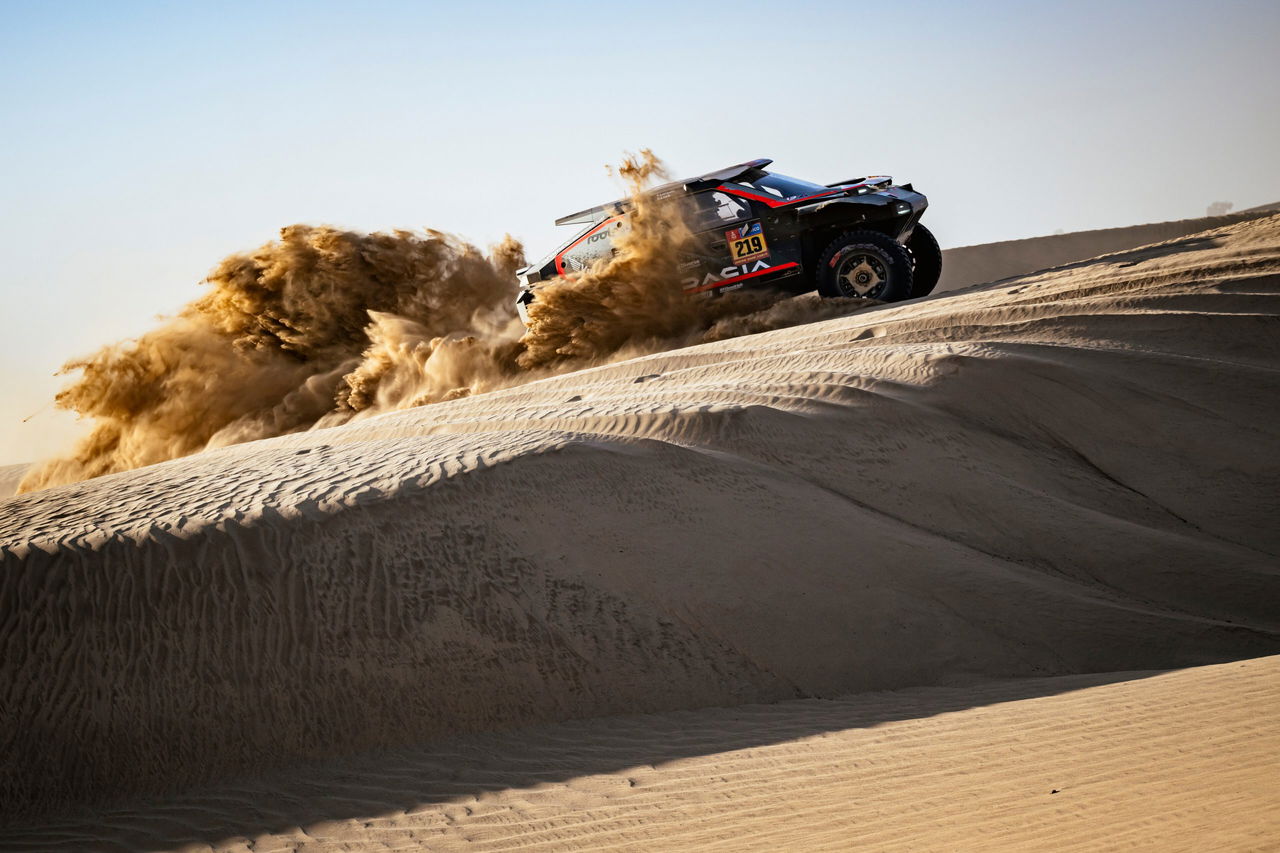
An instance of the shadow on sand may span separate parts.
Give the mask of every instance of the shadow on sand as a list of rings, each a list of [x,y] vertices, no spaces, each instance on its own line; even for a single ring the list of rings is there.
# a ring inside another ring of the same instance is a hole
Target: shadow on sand
[[[368,820],[507,789],[519,789],[692,757],[764,746],[822,734],[1032,698],[1045,697],[1095,686],[1159,675],[1161,671],[1077,675],[989,682],[961,687],[925,687],[852,695],[833,700],[808,699],[769,704],[590,719],[452,738],[445,741],[307,764],[172,795],[127,801],[0,829],[0,851],[82,850],[147,851],[225,844],[266,834],[293,834],[301,841],[311,840],[299,830],[326,821]]]

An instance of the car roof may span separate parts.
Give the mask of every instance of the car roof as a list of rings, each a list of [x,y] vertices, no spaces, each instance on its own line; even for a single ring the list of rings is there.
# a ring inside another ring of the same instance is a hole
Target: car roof
[[[689,189],[698,184],[705,183],[716,183],[733,180],[750,171],[762,169],[773,162],[771,159],[756,159],[691,178],[679,180],[663,184],[646,191],[651,194],[660,195],[678,189]],[[556,225],[594,224],[623,209],[626,204],[626,199],[616,201],[586,209],[560,218],[555,221]]]

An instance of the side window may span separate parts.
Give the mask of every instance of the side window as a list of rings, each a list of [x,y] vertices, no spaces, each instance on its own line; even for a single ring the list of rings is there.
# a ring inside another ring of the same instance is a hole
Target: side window
[[[708,190],[691,195],[686,199],[688,224],[693,231],[698,232],[730,225],[747,220],[752,216],[750,204],[746,200],[718,190]]]

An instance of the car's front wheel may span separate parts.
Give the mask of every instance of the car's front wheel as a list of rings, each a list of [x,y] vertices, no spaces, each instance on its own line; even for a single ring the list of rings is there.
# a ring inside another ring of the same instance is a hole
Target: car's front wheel
[[[882,233],[871,231],[850,231],[842,234],[830,243],[819,257],[816,275],[819,294],[829,297],[858,297],[890,302],[911,298],[912,290],[912,260],[906,248]]]
[[[942,268],[942,252],[934,235],[922,224],[917,224],[905,245],[913,259],[913,297],[922,297],[931,293],[939,280]]]

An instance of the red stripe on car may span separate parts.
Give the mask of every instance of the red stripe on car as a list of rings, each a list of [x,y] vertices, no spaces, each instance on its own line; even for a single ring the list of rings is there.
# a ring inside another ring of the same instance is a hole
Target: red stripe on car
[[[788,200],[784,199],[771,197],[750,192],[746,190],[721,184],[716,189],[734,195],[763,203],[772,208],[794,204],[821,197],[846,191],[844,189],[834,189],[808,196]]]
[[[577,240],[568,246],[555,257],[555,263],[557,274],[564,275],[564,269],[563,256],[583,241],[592,236],[607,226],[621,219],[621,215],[609,218],[585,233]]]
[[[771,273],[787,270],[800,266],[796,261],[757,271],[752,273],[728,277],[720,281],[710,283],[685,290],[686,293],[697,293],[713,289]]]

